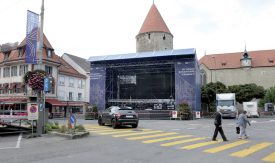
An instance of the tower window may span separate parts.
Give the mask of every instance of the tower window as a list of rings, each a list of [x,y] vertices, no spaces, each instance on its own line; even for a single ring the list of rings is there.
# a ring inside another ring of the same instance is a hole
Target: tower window
[[[148,39],[150,39],[150,32],[148,35]]]
[[[167,39],[166,38],[165,34],[163,37],[163,40]]]

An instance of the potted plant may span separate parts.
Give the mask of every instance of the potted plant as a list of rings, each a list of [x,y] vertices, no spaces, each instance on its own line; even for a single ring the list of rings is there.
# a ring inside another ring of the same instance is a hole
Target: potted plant
[[[192,117],[192,113],[190,108],[188,104],[189,103],[184,102],[180,104],[179,107],[179,115],[182,121],[183,120],[190,120]]]

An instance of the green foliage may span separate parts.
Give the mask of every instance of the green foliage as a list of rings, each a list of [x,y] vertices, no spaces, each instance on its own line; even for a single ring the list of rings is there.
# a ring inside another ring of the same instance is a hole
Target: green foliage
[[[216,97],[216,93],[226,93],[228,91],[226,87],[223,83],[219,82],[213,83],[212,82],[205,85],[201,88],[201,99],[202,103],[208,104],[207,105],[208,107],[210,112],[215,111],[215,105]]]
[[[188,120],[192,118],[192,113],[190,108],[188,104],[189,103],[184,103],[186,102],[179,104],[179,110],[178,108],[179,114],[181,117],[181,119]]]
[[[261,104],[264,105],[264,103],[271,103],[275,104],[275,86],[272,87],[268,89],[267,90],[265,95],[263,99]]]
[[[76,132],[85,132],[86,131],[83,125],[76,125],[75,128]]]
[[[49,122],[45,124],[45,131],[48,132],[59,129],[59,127],[58,122],[53,122],[55,123]]]
[[[67,129],[66,125],[63,125],[61,126],[59,131],[62,133],[66,133],[68,131],[68,127]]]
[[[253,83],[253,84],[236,85],[230,86],[228,87],[228,91],[236,94],[236,101],[240,103],[247,102],[245,101],[250,101],[254,98],[263,98],[265,94],[265,91],[263,87],[261,86],[257,86],[257,85]]]

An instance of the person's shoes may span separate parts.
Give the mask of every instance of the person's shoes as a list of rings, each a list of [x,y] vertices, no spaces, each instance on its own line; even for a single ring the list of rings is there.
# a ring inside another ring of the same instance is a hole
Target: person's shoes
[[[224,142],[229,140],[227,139],[223,140]]]
[[[238,139],[242,139],[242,137],[238,137]]]
[[[212,139],[212,141],[217,141],[217,139]]]

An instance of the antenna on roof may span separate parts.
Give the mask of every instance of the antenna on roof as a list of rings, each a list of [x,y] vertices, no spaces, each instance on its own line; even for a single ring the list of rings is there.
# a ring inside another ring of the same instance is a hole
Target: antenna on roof
[[[153,4],[154,4],[154,0],[153,0]]]
[[[204,55],[206,55],[206,49],[204,52]]]

